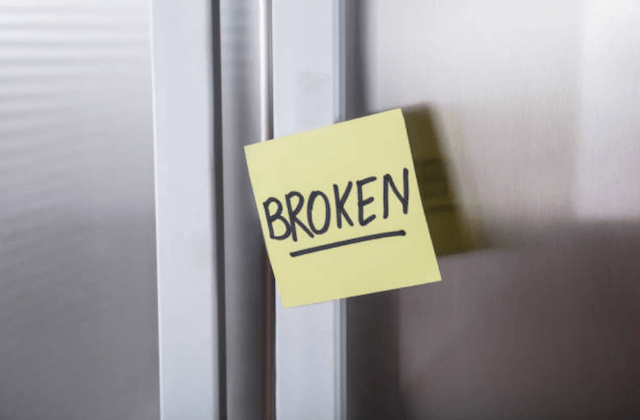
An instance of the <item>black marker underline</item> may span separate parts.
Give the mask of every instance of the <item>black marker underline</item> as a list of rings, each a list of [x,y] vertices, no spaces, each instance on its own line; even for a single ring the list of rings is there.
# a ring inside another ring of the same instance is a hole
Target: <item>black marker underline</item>
[[[363,236],[350,239],[313,247],[308,248],[296,251],[290,253],[291,257],[295,257],[307,254],[326,250],[334,248],[348,245],[372,240],[396,236],[405,236],[406,232],[403,230],[399,230],[397,231],[393,231]]]

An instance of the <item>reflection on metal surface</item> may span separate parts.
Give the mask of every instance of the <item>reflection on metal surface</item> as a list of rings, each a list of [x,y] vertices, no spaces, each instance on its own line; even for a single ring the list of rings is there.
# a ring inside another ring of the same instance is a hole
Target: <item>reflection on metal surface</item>
[[[348,300],[350,418],[408,418],[545,417],[636,418],[640,413],[640,360],[628,344],[640,313],[639,267],[633,255],[640,241],[638,194],[638,94],[638,26],[630,23],[640,17],[640,4],[629,2],[614,3],[599,0],[556,2],[552,5],[522,1],[444,2],[414,0],[405,2],[361,1],[359,15],[360,63],[353,78],[365,114],[396,107],[427,106],[444,158],[417,166],[432,175],[445,168],[450,181],[448,189],[439,183],[430,184],[428,206],[447,191],[456,194],[454,204],[463,220],[482,230],[495,246],[440,258],[443,281],[428,288],[418,287]],[[603,223],[584,222],[597,217]]]
[[[227,405],[229,418],[238,419],[268,418],[272,407],[271,372],[273,321],[264,315],[273,313],[272,281],[265,270],[265,255],[261,233],[248,175],[243,146],[272,137],[269,72],[269,38],[265,36],[269,29],[269,1],[223,0],[221,4],[221,41],[224,192],[226,348],[227,362]]]
[[[3,0],[0,6],[0,419],[63,419],[158,418],[158,382],[153,173],[153,154],[149,36],[149,5],[147,1]]]
[[[263,384],[263,410],[262,419],[267,420],[275,419],[275,302],[275,281],[266,250],[266,247],[263,251],[263,262],[261,277],[264,284],[263,309],[262,319],[264,332],[263,345],[264,352],[263,359],[263,371],[259,379]],[[260,90],[261,106],[260,113],[261,133],[260,140],[265,141],[273,138],[273,96],[272,35],[272,0],[260,0]]]

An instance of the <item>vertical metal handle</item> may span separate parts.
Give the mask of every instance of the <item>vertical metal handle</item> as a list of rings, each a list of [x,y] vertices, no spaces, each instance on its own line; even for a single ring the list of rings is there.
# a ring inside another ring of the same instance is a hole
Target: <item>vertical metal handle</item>
[[[264,314],[263,318],[264,344],[264,364],[263,381],[264,397],[263,420],[275,420],[275,284],[266,249],[264,249],[263,262],[264,302],[263,306]],[[272,62],[272,0],[260,0],[260,7],[260,110],[260,141],[265,141],[273,138],[273,85]]]

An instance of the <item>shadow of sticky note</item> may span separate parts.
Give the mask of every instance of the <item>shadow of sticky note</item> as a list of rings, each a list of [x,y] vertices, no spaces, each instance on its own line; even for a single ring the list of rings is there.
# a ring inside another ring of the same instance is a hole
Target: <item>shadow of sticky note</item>
[[[436,254],[440,256],[469,251],[481,246],[481,241],[474,237],[469,226],[465,221],[456,202],[455,192],[449,175],[447,162],[441,148],[443,139],[438,136],[430,111],[427,107],[403,109],[403,112],[423,207]]]

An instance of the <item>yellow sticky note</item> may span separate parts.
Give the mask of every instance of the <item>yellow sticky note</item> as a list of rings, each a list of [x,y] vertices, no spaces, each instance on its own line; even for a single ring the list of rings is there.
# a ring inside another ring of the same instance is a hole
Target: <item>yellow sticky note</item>
[[[401,110],[394,110],[327,127],[248,146],[245,150],[252,185],[265,242],[284,307],[297,306],[437,281],[441,278],[422,205],[403,116]]]

